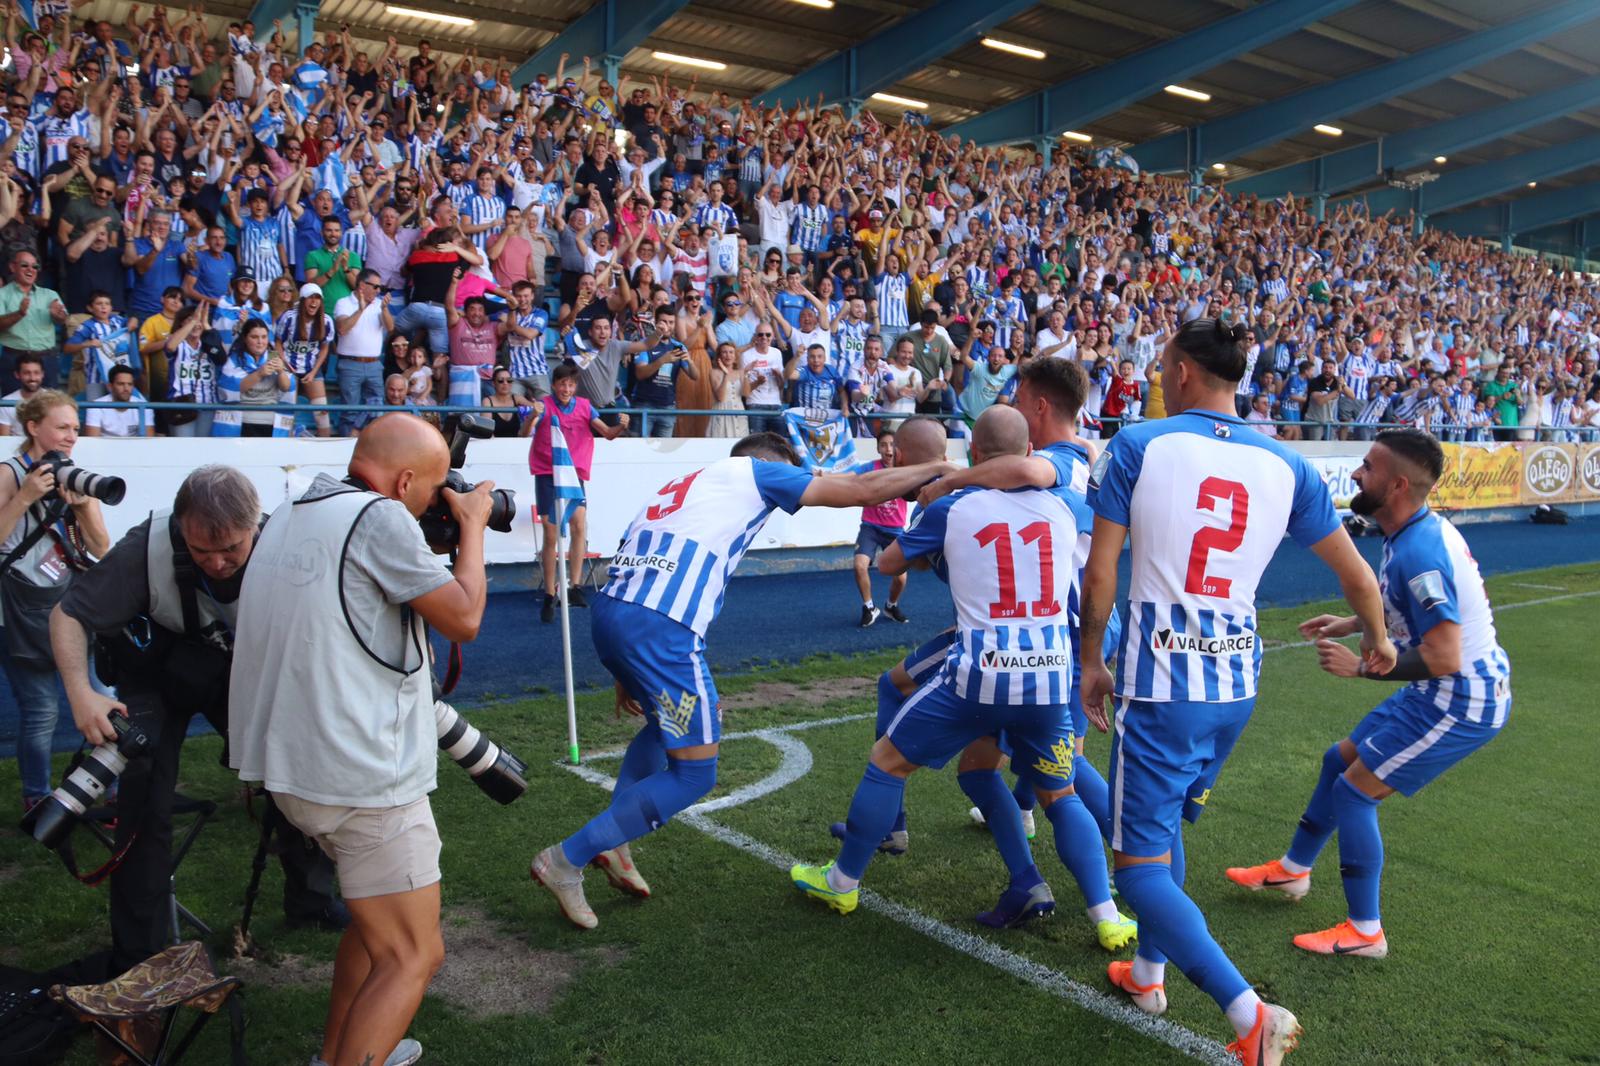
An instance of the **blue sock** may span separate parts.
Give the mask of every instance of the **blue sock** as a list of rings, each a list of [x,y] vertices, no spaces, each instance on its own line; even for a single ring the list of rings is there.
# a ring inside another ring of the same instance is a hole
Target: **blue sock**
[[[1073,782],[1074,790],[1095,821],[1104,840],[1109,842],[1111,834],[1111,823],[1109,807],[1109,787],[1104,778],[1095,766],[1083,755],[1076,755],[1074,761],[1074,773]]]
[[[1018,775],[1017,781],[1011,791],[1014,800],[1021,811],[1033,810],[1037,803],[1037,799],[1032,781],[1027,774],[1023,773]]]
[[[643,836],[667,823],[671,817],[696,802],[710,791],[716,780],[717,757],[698,760],[669,759],[665,768],[614,794],[610,806],[561,844],[564,854],[570,863],[581,868],[601,852]]]
[[[1171,850],[1170,875],[1176,885],[1182,888],[1186,878],[1186,856],[1181,829],[1174,837]],[[1155,944],[1154,937],[1141,923],[1140,934],[1136,955],[1147,962],[1163,964],[1167,961],[1167,955]]]
[[[1350,917],[1359,921],[1380,921],[1379,894],[1384,851],[1377,815],[1379,802],[1351,785],[1342,777],[1338,777],[1333,788],[1334,807],[1338,817],[1339,849],[1342,876]]]
[[[963,791],[981,811],[1010,875],[1012,886],[1030,887],[1042,879],[1032,860],[1031,851],[1023,828],[1019,809],[998,770],[978,770],[958,773],[958,783]]]
[[[1208,994],[1224,1009],[1250,987],[1210,934],[1200,910],[1174,881],[1171,866],[1158,863],[1144,863],[1117,869],[1116,878],[1119,891],[1138,914],[1141,945],[1147,936],[1153,939],[1190,980]],[[1141,957],[1148,959],[1148,955],[1141,950]]]
[[[1339,824],[1334,803],[1334,783],[1345,773],[1346,765],[1336,742],[1325,752],[1319,777],[1286,854],[1286,858],[1308,868],[1314,865],[1319,854]]]
[[[907,698],[891,680],[890,672],[886,671],[878,678],[878,695],[877,716],[875,726],[875,738],[880,738],[886,733],[891,722],[902,706]],[[902,792],[902,800],[893,823],[891,831],[904,831],[907,825]]]
[[[1094,906],[1111,901],[1111,895],[1103,842],[1094,819],[1080,798],[1073,793],[1056,798],[1046,809],[1046,814],[1053,826],[1057,854],[1075,878],[1088,906]]]
[[[853,879],[860,879],[883,837],[889,833],[903,798],[905,781],[869,763],[852,800],[846,822],[846,834],[835,863],[841,873]]]
[[[619,793],[636,783],[665,769],[668,759],[659,726],[652,719],[638,732],[629,744],[618,772],[613,794]]]

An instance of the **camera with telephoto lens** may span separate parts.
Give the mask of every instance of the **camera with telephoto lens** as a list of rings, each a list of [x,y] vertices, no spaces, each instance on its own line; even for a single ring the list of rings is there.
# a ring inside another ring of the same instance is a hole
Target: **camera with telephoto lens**
[[[465,770],[488,796],[503,805],[508,805],[523,795],[527,788],[525,777],[527,766],[523,761],[485,736],[445,701],[435,699],[435,712],[439,747]]]
[[[75,465],[69,457],[58,451],[49,451],[39,460],[38,465],[50,469],[55,476],[58,488],[94,498],[111,505],[119,504],[125,496],[126,484],[123,479],[113,476],[96,474]]]
[[[493,436],[493,424],[483,416],[464,414],[458,419],[450,443],[450,468],[444,486],[459,494],[471,492],[477,486],[466,481],[460,470],[465,461],[467,443],[474,439],[486,439]],[[418,520],[427,543],[436,548],[455,548],[460,542],[460,526],[442,496],[437,503],[422,514]],[[491,489],[491,508],[487,528],[499,532],[509,532],[515,512],[515,494],[510,489]]]
[[[45,846],[54,849],[64,843],[75,824],[115,782],[131,759],[147,752],[151,745],[148,735],[121,714],[112,714],[109,719],[117,740],[97,746],[70,770],[60,786],[49,796],[33,807],[22,819],[21,829]]]

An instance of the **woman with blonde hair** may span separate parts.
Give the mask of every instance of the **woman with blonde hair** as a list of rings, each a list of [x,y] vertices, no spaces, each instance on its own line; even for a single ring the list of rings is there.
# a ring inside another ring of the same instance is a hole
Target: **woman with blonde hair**
[[[110,541],[98,500],[60,488],[48,457],[69,459],[81,429],[75,400],[60,391],[45,389],[19,404],[15,415],[23,440],[15,455],[0,463],[0,552],[0,595],[4,601],[5,671],[19,712],[18,757],[24,811],[49,795],[51,740],[59,713],[56,672],[48,638],[48,616],[76,574],[85,570],[109,550]]]

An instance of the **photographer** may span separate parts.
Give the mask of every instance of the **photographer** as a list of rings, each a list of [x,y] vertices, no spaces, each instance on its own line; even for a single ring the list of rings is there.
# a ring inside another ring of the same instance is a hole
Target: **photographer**
[[[57,488],[55,470],[46,455],[70,456],[81,429],[75,402],[66,394],[45,388],[17,406],[15,418],[24,438],[18,452],[3,464],[10,476],[0,475],[0,616],[4,621],[5,653],[4,669],[19,711],[18,758],[24,811],[50,794],[50,742],[59,713],[55,664],[50,645],[48,616],[74,578],[109,549],[109,538],[98,500]]]
[[[262,518],[257,492],[244,473],[213,464],[196,469],[183,481],[170,511],[158,511],[128,531],[103,559],[71,586],[51,616],[51,638],[76,725],[91,745],[114,740],[109,714],[122,712],[152,740],[151,753],[132,759],[120,780],[115,850],[124,857],[110,879],[113,967],[120,972],[164,948],[169,938],[167,900],[172,862],[172,808],[182,746],[192,717],[201,713],[224,738],[228,735],[228,681],[239,592]],[[348,911],[332,897],[332,865],[293,828],[278,823],[285,878],[284,908],[291,922],[310,922],[342,930],[349,922]],[[116,700],[91,688],[87,634],[100,635],[104,663],[118,688]]]
[[[451,456],[440,432],[411,414],[389,412],[361,432],[344,482],[320,474],[300,497],[278,507],[262,530],[257,560],[244,581],[236,642],[252,654],[236,659],[231,682],[231,763],[247,781],[263,781],[284,815],[332,856],[353,921],[339,948],[321,1058],[331,1066],[383,1062],[402,1039],[444,952],[440,929],[440,842],[427,796],[435,787],[438,741],[424,621],[447,639],[466,642],[476,636],[487,598],[482,539],[492,506],[488,482],[463,495],[443,488]],[[441,495],[461,527],[454,572],[429,548],[416,521]]]

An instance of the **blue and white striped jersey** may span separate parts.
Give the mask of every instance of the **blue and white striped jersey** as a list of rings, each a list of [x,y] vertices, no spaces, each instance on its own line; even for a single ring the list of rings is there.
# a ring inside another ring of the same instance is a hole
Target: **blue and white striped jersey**
[[[1444,621],[1460,625],[1461,667],[1455,674],[1409,683],[1438,708],[1457,718],[1499,727],[1505,723],[1511,704],[1509,661],[1497,638],[1491,608],[1477,564],[1458,529],[1424,506],[1404,527],[1385,540],[1380,582],[1389,635],[1401,653],[1421,644],[1425,633]]]
[[[256,280],[260,292],[266,291],[273,281],[286,272],[283,260],[281,243],[282,235],[279,219],[269,214],[265,219],[259,221],[249,216],[242,217],[239,229],[238,258],[240,266],[249,269]]]
[[[1074,681],[1073,642],[1068,605],[1087,541],[1078,537],[1091,529],[1092,516],[1080,495],[1064,489],[964,489],[935,501],[897,541],[907,559],[930,557],[944,562],[939,574],[948,581],[956,610],[958,633],[944,663],[944,684],[962,698],[985,704],[1063,705],[1069,702]]]
[[[794,243],[807,252],[816,253],[824,250],[831,228],[832,211],[823,203],[816,204],[802,203],[796,207],[793,225]]]
[[[812,478],[807,470],[787,464],[743,457],[724,459],[666,484],[631,523],[610,565],[604,595],[653,609],[702,636],[720,611],[728,580],[775,508],[794,514]]]
[[[909,284],[909,274],[878,274],[874,284],[874,292],[877,302],[878,322],[883,331],[897,334],[910,329],[907,295]]]
[[[542,307],[536,307],[528,313],[513,312],[516,316],[515,322],[520,328],[538,331],[534,339],[525,339],[515,334],[507,334],[509,368],[514,379],[521,379],[549,373],[545,349],[545,337],[549,322],[548,311]]]
[[[1087,498],[1096,515],[1128,528],[1132,539],[1132,571],[1128,615],[1118,658],[1116,695],[1151,702],[1229,702],[1255,696],[1262,649],[1256,634],[1255,594],[1261,576],[1286,532],[1303,546],[1314,545],[1340,526],[1328,488],[1305,457],[1250,429],[1233,415],[1191,410],[1165,419],[1131,425],[1112,438],[1092,469]]]
[[[491,224],[491,228],[472,234],[471,239],[478,251],[487,254],[490,245],[498,238],[506,212],[506,203],[499,195],[484,196],[475,194],[468,198],[462,210],[468,221],[475,225]]]

